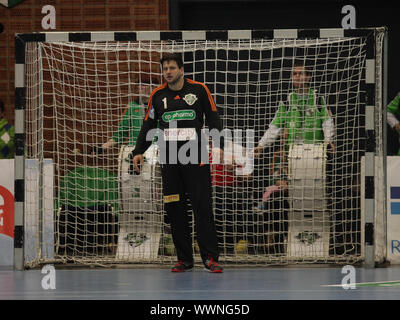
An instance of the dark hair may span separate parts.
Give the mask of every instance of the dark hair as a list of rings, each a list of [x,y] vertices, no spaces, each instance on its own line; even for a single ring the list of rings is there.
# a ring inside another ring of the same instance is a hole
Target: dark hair
[[[297,59],[298,60],[295,60],[293,64],[293,68],[298,67],[303,67],[307,75],[311,76],[312,74],[312,70],[310,66],[308,65],[306,61]]]
[[[165,62],[175,61],[177,64],[178,68],[182,68],[183,66],[183,61],[181,55],[180,55],[176,53],[168,53],[164,55],[163,56],[160,61],[161,65]]]
[[[2,100],[0,100],[0,108],[2,113],[4,113],[5,109],[5,108],[4,104]]]

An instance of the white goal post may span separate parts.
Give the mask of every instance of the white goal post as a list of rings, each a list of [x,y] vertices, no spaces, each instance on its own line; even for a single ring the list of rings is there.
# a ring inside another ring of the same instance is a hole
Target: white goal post
[[[307,64],[311,73],[311,87],[315,90],[314,113],[326,109],[334,124],[334,150],[327,149],[323,139],[312,144],[274,141],[254,162],[254,170],[244,173],[237,157],[233,171],[227,174],[225,168],[212,166],[214,214],[220,248],[220,261],[227,265],[274,265],[319,263],[340,264],[364,263],[367,267],[384,262],[386,255],[386,222],[385,101],[386,28],[347,29],[239,30],[217,31],[53,32],[15,35],[15,215],[14,264],[17,269],[36,267],[44,263],[108,265],[135,263],[165,264],[176,261],[168,220],[164,213],[161,181],[156,143],[147,152],[144,172],[139,175],[132,174],[128,158],[145,109],[140,99],[141,85],[156,87],[161,83],[160,57],[166,52],[176,52],[183,56],[185,76],[208,85],[223,120],[223,128],[231,130],[253,130],[256,145],[275,117],[279,105],[286,104],[293,89],[291,75],[294,63],[299,60]],[[112,138],[117,144],[101,153],[93,154],[92,150]],[[288,190],[274,189],[274,183],[281,178],[287,182]],[[200,261],[193,222],[193,250],[196,261]],[[238,142],[242,157],[247,158],[253,152]]]

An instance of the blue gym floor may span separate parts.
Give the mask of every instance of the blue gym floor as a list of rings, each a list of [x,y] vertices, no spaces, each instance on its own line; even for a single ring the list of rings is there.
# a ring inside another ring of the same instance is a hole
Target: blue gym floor
[[[388,284],[365,286],[345,290],[341,286],[331,287],[325,285],[341,285],[344,275],[341,267],[313,266],[299,267],[295,266],[283,267],[248,268],[225,268],[224,274],[211,274],[198,267],[193,272],[179,273],[171,273],[169,268],[151,267],[143,267],[137,268],[115,268],[111,269],[87,268],[56,269],[55,289],[42,289],[42,280],[45,275],[41,273],[40,269],[17,271],[9,269],[0,269],[0,300],[139,300],[396,300],[400,299],[400,266],[383,268],[372,268],[356,267],[356,283],[385,282],[393,282]]]

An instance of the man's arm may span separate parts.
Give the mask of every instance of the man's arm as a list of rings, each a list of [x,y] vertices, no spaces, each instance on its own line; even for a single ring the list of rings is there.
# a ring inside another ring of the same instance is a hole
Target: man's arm
[[[139,154],[143,154],[150,146],[151,145],[153,140],[151,139],[146,139],[148,133],[151,129],[155,129],[157,125],[157,120],[149,118],[145,120],[144,119],[137,141],[135,148],[132,152],[133,157]]]
[[[103,149],[107,149],[112,147],[116,144],[118,143],[112,138],[110,139],[101,145],[102,150]]]
[[[259,147],[265,148],[265,147],[270,145],[277,139],[280,134],[282,130],[283,129],[271,123],[269,127],[260,140],[258,144]]]
[[[324,97],[321,96],[319,100],[320,107],[321,109],[322,127],[324,135],[324,141],[331,147],[332,151],[336,148],[334,148],[333,140],[335,136],[335,132],[336,130],[333,118],[331,113],[329,109],[327,108],[326,103]]]
[[[206,118],[206,122],[210,130],[216,129],[219,133],[221,133],[223,129],[223,125],[217,109],[211,94],[208,88],[203,84],[204,91],[203,104],[203,110]],[[222,150],[224,149],[224,140],[222,136],[220,140],[221,141],[213,141],[213,144],[218,147]]]
[[[131,154],[131,156],[133,159],[134,170],[139,173],[140,171],[138,164],[143,165],[143,153],[149,148],[152,143],[153,139],[147,139],[148,132],[152,129],[155,129],[157,125],[157,117],[153,103],[153,93],[149,100],[147,109],[138,137],[135,147]]]
[[[134,135],[131,138],[133,144],[135,145],[138,134],[139,134],[143,118],[143,113],[140,105],[135,102],[131,102],[127,107],[124,112],[122,119],[119,124],[117,130],[113,133],[112,139],[116,144],[120,144],[124,142],[129,136],[130,134]]]
[[[285,124],[285,119],[286,109],[285,105],[281,102],[276,113],[267,130],[254,149],[254,156],[257,158],[265,147],[271,145],[280,135]]]
[[[133,161],[133,165],[134,169],[139,174],[143,165],[143,153],[149,148],[152,143],[152,139],[147,139],[147,135],[150,130],[156,128],[157,122],[156,120],[152,119],[148,119],[144,121],[140,131],[137,142],[134,149],[131,154],[131,157]]]
[[[118,125],[118,127],[112,136],[113,137],[109,140],[113,140],[115,144],[119,144],[121,143],[128,137],[129,133],[129,124],[130,110],[129,103],[124,111],[122,118]]]
[[[128,118],[129,110],[129,106],[128,104],[124,112],[122,119],[119,124],[118,127],[110,139],[105,142],[100,146],[95,146],[90,149],[89,153],[93,155],[99,155],[104,153],[106,149],[108,149],[114,146],[114,145],[122,143],[128,136],[129,121]]]

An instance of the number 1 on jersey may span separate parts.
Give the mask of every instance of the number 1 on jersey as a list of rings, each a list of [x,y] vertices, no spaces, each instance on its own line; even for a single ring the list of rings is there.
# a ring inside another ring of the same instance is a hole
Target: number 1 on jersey
[[[162,99],[164,105],[164,109],[167,109],[167,98],[166,97]]]

